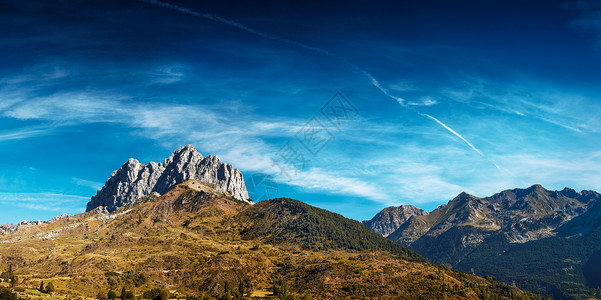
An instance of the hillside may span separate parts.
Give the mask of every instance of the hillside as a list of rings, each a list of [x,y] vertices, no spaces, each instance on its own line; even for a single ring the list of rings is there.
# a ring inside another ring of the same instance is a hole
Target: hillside
[[[239,289],[248,297],[272,297],[275,290],[283,300],[284,295],[312,296],[316,299],[380,299],[445,298],[450,299],[504,297],[536,298],[517,289],[472,275],[458,272],[425,262],[420,256],[370,231],[359,223],[292,199],[277,199],[250,205],[214,189],[212,185],[189,179],[163,195],[150,194],[111,214],[100,208],[78,215],[66,217],[51,223],[22,226],[16,231],[0,236],[0,268],[7,271],[10,265],[17,279],[16,289],[33,296],[42,282],[55,286],[54,297],[89,298],[105,295],[111,290],[119,293],[123,287],[137,296],[156,287],[168,290],[173,297],[224,297],[228,294],[240,298]]]
[[[408,261],[426,262],[423,258],[412,251],[380,236],[368,229],[360,223],[331,212],[311,206],[296,200],[284,198],[280,198],[262,202],[247,209],[239,215],[239,220],[248,224],[241,233],[244,239],[260,239],[266,243],[287,245],[296,245],[307,250],[342,250],[365,251],[386,251]]]
[[[596,236],[599,225],[601,195],[593,191],[577,192],[568,188],[558,191],[548,191],[538,184],[525,189],[507,190],[489,197],[481,198],[462,193],[449,202],[426,215],[411,217],[387,237],[415,251],[430,260],[465,272],[473,270],[478,275],[492,275],[505,282],[511,283],[515,280],[517,285],[539,293],[552,294],[559,298],[563,297],[581,299],[600,295],[595,284],[596,280],[589,275],[585,277],[586,269],[595,264],[595,253],[601,250],[601,243]]]

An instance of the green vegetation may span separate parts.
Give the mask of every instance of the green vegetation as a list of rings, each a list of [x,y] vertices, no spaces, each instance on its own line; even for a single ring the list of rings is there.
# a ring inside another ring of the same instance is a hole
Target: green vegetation
[[[45,292],[50,294],[55,292],[56,290],[52,282],[50,282],[46,285],[45,290]]]
[[[568,239],[561,237],[553,237],[525,243],[509,243],[503,235],[495,235],[488,238],[474,251],[455,267],[466,271],[473,267],[477,274],[490,274],[504,282],[511,282],[515,280],[518,286],[534,292],[551,295],[557,298],[586,299],[592,296],[601,298],[601,294],[598,287],[600,265],[598,259],[598,254],[601,249],[601,227],[597,227],[589,235],[572,237]]]
[[[279,198],[257,203],[239,215],[241,221],[251,224],[241,232],[244,239],[253,239],[260,238],[271,244],[293,244],[298,245],[307,250],[321,251],[345,249],[357,251],[387,251],[404,259],[417,262],[426,262],[423,258],[414,252],[389,240],[384,238],[370,230],[361,223],[331,212],[311,206],[296,200],[285,198]]]
[[[0,287],[0,299],[5,300],[15,300],[19,299],[16,293],[15,293],[9,289],[4,287]]]
[[[0,278],[1,276],[3,282],[6,282],[10,284],[10,287],[16,287],[14,286],[18,284],[18,278],[13,270],[12,265],[9,265],[9,269],[1,274],[0,273]]]
[[[110,216],[89,212],[52,223],[24,228],[22,232],[1,236],[0,268],[7,269],[5,276],[22,278],[19,288],[30,298],[43,297],[57,299],[82,299],[94,297],[100,299],[131,299],[135,296],[147,299],[249,299],[260,297],[267,299],[413,299],[474,299],[540,298],[532,294],[469,274],[461,273],[426,262],[413,252],[374,233],[359,223],[291,199],[276,199],[251,206],[229,198],[181,185],[153,201],[142,202]],[[37,289],[47,291],[50,285],[54,287],[52,295],[40,293]],[[19,272],[12,272],[12,263],[19,264]]]
[[[143,299],[160,300],[168,300],[170,295],[168,290],[163,289],[159,288],[155,288],[153,289],[143,293]]]
[[[432,262],[446,265],[465,272],[473,271],[479,275],[492,275],[501,281],[513,285],[513,281],[521,288],[537,293],[551,295],[556,298],[585,299],[592,297],[601,298],[599,272],[601,265],[601,226],[599,222],[601,195],[592,191],[577,192],[566,188],[561,191],[548,191],[538,184],[525,189],[507,190],[483,199],[464,193],[425,216],[414,216],[387,237],[407,246]]]

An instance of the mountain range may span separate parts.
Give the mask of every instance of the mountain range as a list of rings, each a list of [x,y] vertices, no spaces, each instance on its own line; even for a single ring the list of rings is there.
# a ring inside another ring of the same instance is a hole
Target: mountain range
[[[112,174],[106,184],[90,202],[85,213],[71,216],[65,215],[48,222],[22,223],[0,233],[0,265],[4,286],[11,284],[14,290],[28,297],[52,296],[57,299],[94,298],[102,299],[121,292],[122,298],[171,294],[171,298],[204,299],[247,299],[251,298],[286,299],[429,299],[542,299],[536,295],[486,277],[456,271],[442,265],[432,264],[415,252],[372,231],[361,223],[293,199],[279,198],[253,204],[246,196],[241,174],[230,166],[221,164],[215,156],[201,157],[191,145],[179,149],[163,163],[143,165],[132,159]],[[415,210],[416,214],[408,219],[427,215]]]
[[[553,295],[555,298],[582,299],[599,296],[600,279],[597,267],[601,266],[601,195],[594,191],[577,191],[567,188],[560,191],[549,191],[538,184],[524,189],[505,190],[489,197],[481,198],[465,193],[460,194],[446,204],[427,214],[399,214],[397,218],[391,221],[387,212],[397,208],[386,208],[371,220],[363,222],[370,228],[388,238],[415,251],[434,263],[439,263],[458,270],[484,275],[492,275],[502,281],[510,283],[515,282],[519,286],[538,293]],[[389,224],[400,224],[393,228]],[[383,227],[387,228],[386,232],[381,231]]]

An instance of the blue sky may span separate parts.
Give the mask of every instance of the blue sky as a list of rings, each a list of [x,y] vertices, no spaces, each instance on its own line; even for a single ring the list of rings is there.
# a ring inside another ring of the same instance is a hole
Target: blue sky
[[[0,223],[50,218],[61,213],[79,213],[112,172],[133,156],[142,162],[161,161],[181,145],[192,144],[204,155],[214,154],[242,171],[246,179],[266,173],[278,184],[277,196],[289,196],[358,220],[368,219],[387,205],[411,204],[431,211],[463,191],[484,197],[505,189],[541,184],[549,189],[601,189],[601,1],[398,1],[366,3],[357,1],[263,1],[248,3],[232,1],[16,1],[0,1],[0,187]],[[273,163],[292,154],[301,159],[278,166]],[[334,103],[341,109],[336,117],[325,115]],[[316,132],[321,139],[310,139]]]

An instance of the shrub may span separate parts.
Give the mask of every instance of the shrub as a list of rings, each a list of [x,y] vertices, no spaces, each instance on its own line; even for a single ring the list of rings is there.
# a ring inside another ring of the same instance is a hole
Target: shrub
[[[143,293],[143,297],[144,299],[161,300],[167,300],[170,296],[168,291],[164,289],[158,288],[154,288],[153,290],[147,291]]]
[[[9,289],[4,287],[0,287],[0,299],[7,300],[16,300],[18,299],[17,294],[13,292]]]
[[[45,289],[46,293],[51,293],[55,292],[55,288],[53,284],[51,283],[53,282],[49,282],[46,286]]]

